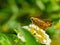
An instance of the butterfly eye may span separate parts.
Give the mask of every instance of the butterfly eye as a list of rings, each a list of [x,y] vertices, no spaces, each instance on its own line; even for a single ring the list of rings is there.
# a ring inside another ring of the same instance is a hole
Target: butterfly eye
[[[33,20],[32,17],[31,20]]]
[[[29,18],[32,20],[33,20],[33,17]]]

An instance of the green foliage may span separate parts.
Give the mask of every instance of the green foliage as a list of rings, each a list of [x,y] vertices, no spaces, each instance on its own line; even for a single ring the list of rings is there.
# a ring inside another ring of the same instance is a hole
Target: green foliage
[[[20,39],[19,40],[15,34],[10,34],[4,33],[0,33],[0,44],[3,45],[15,45],[13,44],[18,45],[24,45],[24,41],[23,43]]]
[[[51,37],[49,38],[53,38],[55,36],[56,32],[57,29],[53,26],[51,27],[49,27],[46,31],[46,33]]]
[[[11,45],[11,43],[8,37],[4,34],[0,34],[0,44],[3,45]]]
[[[47,20],[52,21],[52,25],[54,26],[49,27],[46,31],[47,35],[48,34],[52,39],[54,35],[55,35],[57,31],[58,30],[54,28],[55,24],[60,20],[60,0],[0,0],[0,45],[15,45],[13,44],[18,45],[39,45],[38,41],[37,43],[34,37],[30,34],[30,32],[22,28],[23,27],[21,26],[27,25],[33,22],[30,21],[30,17],[36,17],[40,18],[44,20]],[[22,33],[24,37],[26,40],[26,42],[22,42],[17,36],[18,33]],[[16,31],[14,30],[15,28],[16,26],[18,29]],[[19,26],[16,25],[19,23]],[[21,27],[19,27],[20,25]]]

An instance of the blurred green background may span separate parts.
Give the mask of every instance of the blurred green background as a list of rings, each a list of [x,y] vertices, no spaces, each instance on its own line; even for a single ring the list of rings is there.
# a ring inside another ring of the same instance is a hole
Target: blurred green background
[[[0,45],[14,45],[15,44],[15,45],[41,45],[36,42],[32,35],[28,32],[27,31],[24,31],[24,29],[22,29],[20,27],[25,26],[25,25],[29,25],[31,23],[31,20],[30,20],[31,17],[36,17],[44,20],[49,20],[49,21],[52,21],[52,26],[48,28],[46,32],[50,37],[52,39],[52,42],[51,45],[60,45],[60,0],[0,0]],[[21,41],[20,39],[17,38],[17,34],[19,31],[16,32],[14,29],[15,29],[15,27],[17,27],[18,24],[20,25],[20,27],[18,26],[21,29],[17,29],[20,30],[21,33],[24,33],[23,36],[26,38],[27,42],[25,43]],[[33,39],[33,40],[31,40],[32,42],[31,44],[29,39]],[[27,38],[28,35],[30,35],[30,37],[28,37],[28,39]],[[26,35],[27,33],[28,35]],[[21,31],[21,30],[23,30]],[[25,35],[24,35],[25,34]],[[12,39],[11,39],[12,38]],[[34,44],[33,44],[34,43]]]

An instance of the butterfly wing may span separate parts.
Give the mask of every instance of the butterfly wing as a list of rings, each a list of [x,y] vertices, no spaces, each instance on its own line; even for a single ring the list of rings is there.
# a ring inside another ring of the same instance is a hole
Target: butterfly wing
[[[32,17],[31,18],[32,22],[41,28],[45,30],[46,28],[50,27],[52,23],[51,22],[42,20],[38,18]]]

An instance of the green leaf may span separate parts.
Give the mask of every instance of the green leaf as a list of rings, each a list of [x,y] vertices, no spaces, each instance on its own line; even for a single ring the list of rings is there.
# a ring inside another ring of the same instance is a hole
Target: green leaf
[[[40,0],[45,3],[49,2],[49,0]]]
[[[43,1],[37,0],[36,1],[36,3],[38,7],[42,10],[45,10],[45,5],[41,2]]]
[[[49,38],[53,38],[55,36],[56,32],[56,28],[53,26],[49,27],[47,30],[46,28],[46,33],[51,37]]]
[[[3,45],[24,45],[26,43],[23,42],[19,39],[18,39],[17,35],[13,34],[4,33],[0,33],[0,44]]]
[[[11,42],[8,37],[4,34],[0,33],[0,44],[3,45],[11,45]]]
[[[57,4],[51,4],[47,6],[47,12],[58,12],[59,10],[59,5]]]

